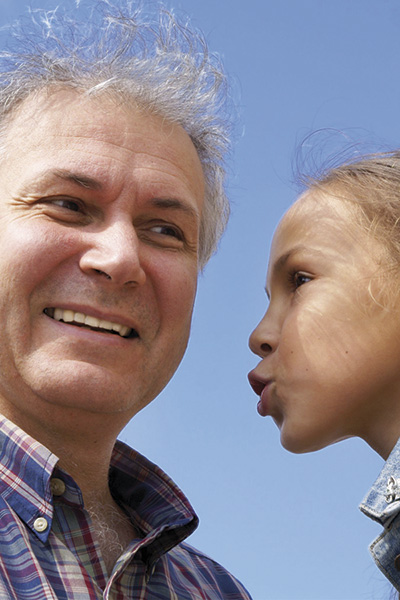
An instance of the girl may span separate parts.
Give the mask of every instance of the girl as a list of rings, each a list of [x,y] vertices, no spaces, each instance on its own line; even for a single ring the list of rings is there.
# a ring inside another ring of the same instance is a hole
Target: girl
[[[250,337],[250,348],[262,358],[258,365],[249,375],[250,384],[259,396],[258,411],[261,416],[271,416],[280,428],[282,446],[295,453],[313,451],[351,436],[360,436],[387,461],[383,470],[361,506],[363,512],[383,525],[384,532],[370,547],[377,564],[394,586],[400,591],[400,421],[400,151],[364,158],[335,168],[317,180],[310,181],[307,190],[284,215],[273,238],[266,282],[266,291],[270,301],[266,314]]]

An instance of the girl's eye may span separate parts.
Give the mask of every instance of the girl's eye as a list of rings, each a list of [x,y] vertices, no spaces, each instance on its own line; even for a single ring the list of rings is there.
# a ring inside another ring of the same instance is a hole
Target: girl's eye
[[[301,286],[311,281],[312,280],[311,276],[307,275],[307,274],[300,271],[296,271],[298,272],[291,273],[290,276],[290,282],[292,285],[294,289],[298,289]]]

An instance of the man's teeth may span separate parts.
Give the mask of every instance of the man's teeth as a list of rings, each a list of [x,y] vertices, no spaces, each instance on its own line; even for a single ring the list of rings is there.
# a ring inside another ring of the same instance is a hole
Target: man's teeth
[[[64,310],[56,307],[54,310],[53,318],[58,321],[62,321],[68,323],[75,323],[79,325],[85,325],[91,328],[100,329],[117,333],[122,337],[128,337],[132,333],[132,329],[124,325],[101,319],[70,310]]]

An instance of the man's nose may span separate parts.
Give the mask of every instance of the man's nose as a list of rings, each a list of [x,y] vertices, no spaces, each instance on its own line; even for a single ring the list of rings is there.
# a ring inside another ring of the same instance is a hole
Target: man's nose
[[[278,344],[278,331],[276,322],[273,319],[269,308],[260,322],[251,334],[249,340],[249,347],[253,353],[263,358],[275,350]]]
[[[119,285],[129,284],[142,285],[147,278],[141,262],[141,244],[132,223],[118,221],[96,232],[86,233],[89,237],[87,249],[80,259],[80,267],[86,274],[96,274],[104,277],[114,284]]]

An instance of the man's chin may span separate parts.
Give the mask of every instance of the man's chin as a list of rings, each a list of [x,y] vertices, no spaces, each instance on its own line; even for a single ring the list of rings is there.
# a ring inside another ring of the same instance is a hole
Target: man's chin
[[[115,370],[91,363],[80,361],[63,360],[57,361],[38,373],[24,373],[23,378],[27,390],[43,404],[51,407],[52,413],[59,408],[91,413],[108,415],[125,413],[134,414],[149,402],[145,390],[140,390],[138,385],[133,385],[131,377],[123,377]]]

